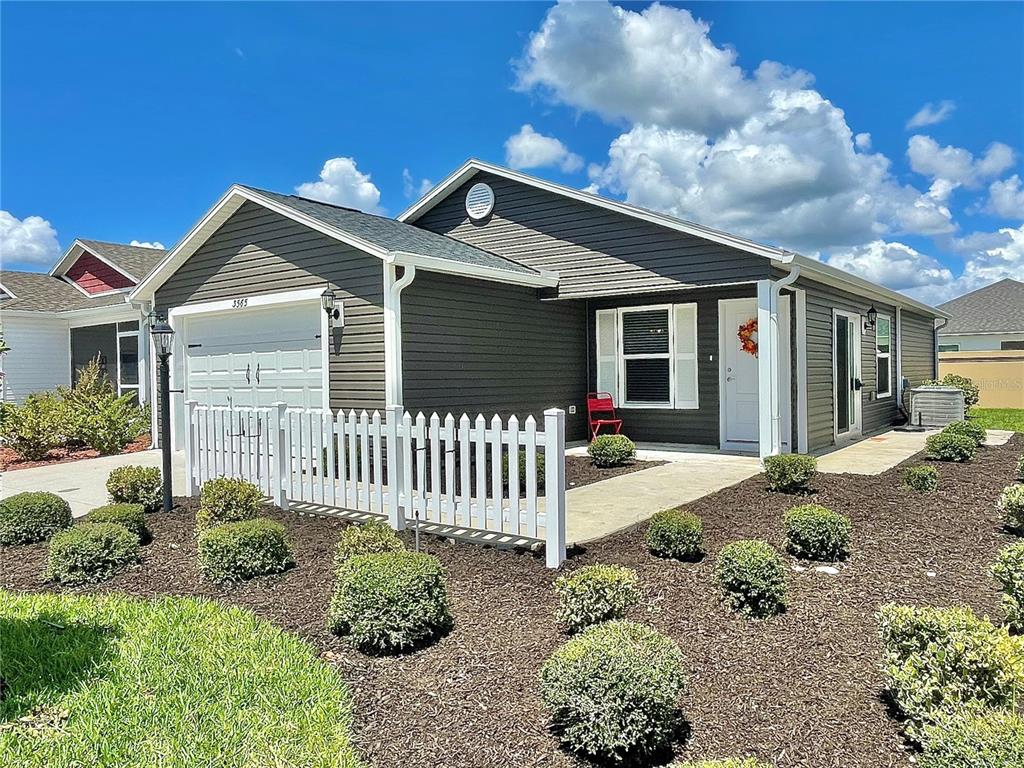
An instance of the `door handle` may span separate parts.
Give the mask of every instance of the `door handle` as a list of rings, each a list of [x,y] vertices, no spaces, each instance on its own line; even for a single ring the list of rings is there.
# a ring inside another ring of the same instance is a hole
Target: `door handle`
[[[727,376],[726,379],[726,381],[733,381],[734,379],[735,378],[731,376]]]
[[[246,374],[246,379],[247,383],[251,383],[250,376],[250,374],[251,364],[247,364]]]
[[[260,382],[260,363],[257,364],[255,375],[256,377],[256,383],[259,384]]]
[[[854,389],[858,391],[862,389],[863,385],[863,383],[859,378],[855,378],[853,383],[854,387]]]

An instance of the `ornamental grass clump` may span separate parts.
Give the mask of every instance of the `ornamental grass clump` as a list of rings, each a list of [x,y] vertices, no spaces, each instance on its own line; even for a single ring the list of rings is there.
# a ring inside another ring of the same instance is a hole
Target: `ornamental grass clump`
[[[924,751],[920,758],[921,768],[1006,768],[1024,766],[1024,718],[1020,713],[1004,710],[971,709],[942,719],[939,723],[924,727]]]
[[[54,534],[49,543],[45,577],[63,585],[77,585],[105,581],[139,559],[139,542],[136,535],[121,525],[109,522],[85,522]]]
[[[622,618],[628,609],[637,603],[640,597],[639,578],[634,570],[618,565],[597,565],[584,566],[569,574],[559,577],[555,582],[554,588],[559,600],[558,619],[571,634],[590,625],[609,620]]]
[[[675,739],[681,719],[676,702],[685,685],[682,652],[672,640],[651,627],[627,621],[610,621],[590,627],[557,648],[543,664],[540,675],[540,692],[551,719],[552,729],[568,748],[589,758],[615,762],[640,762],[644,756],[658,752]]]
[[[255,485],[239,478],[220,477],[206,481],[201,488],[199,508],[196,515],[196,528],[200,530],[224,523],[255,519],[259,513],[263,499],[262,491]]]
[[[832,561],[844,559],[849,551],[851,524],[850,519],[821,505],[809,504],[791,508],[784,513],[784,523],[786,531],[788,550],[797,557],[822,561]]]
[[[46,540],[56,532],[69,527],[72,523],[72,514],[68,502],[53,493],[39,491],[16,494],[0,501],[0,546],[27,544]]]
[[[965,421],[950,422],[942,431],[941,434],[958,435],[968,437],[974,441],[976,446],[981,446],[985,441],[987,436],[985,428],[976,422],[969,421]]]
[[[958,462],[970,462],[974,457],[978,446],[972,438],[962,435],[941,432],[930,436],[926,440],[926,454],[928,458],[941,461]]]
[[[770,489],[774,491],[789,493],[802,493],[807,491],[810,482],[816,474],[817,461],[815,457],[799,454],[781,454],[764,458],[765,475]]]
[[[1016,533],[1024,533],[1024,484],[1015,484],[1003,489],[997,501],[997,508],[1001,511],[1004,524],[1007,529]]]
[[[937,608],[888,604],[881,607],[878,617],[884,652],[883,667],[887,682],[887,690],[906,720],[906,731],[912,739],[927,742],[927,726],[941,723],[943,718],[969,708],[1012,709],[1024,691],[1024,647],[1003,628],[997,628],[965,607]]]
[[[89,512],[87,518],[88,522],[107,522],[121,525],[136,535],[140,543],[149,540],[149,535],[144,510],[142,504],[115,503],[98,507]]]
[[[1013,633],[1024,633],[1024,542],[1020,542],[1003,548],[991,568],[992,576],[999,582],[1003,592],[1002,601],[1005,613],[1005,624]]]
[[[141,504],[146,512],[152,512],[161,508],[163,487],[160,468],[131,465],[116,468],[110,472],[105,486],[112,503]]]
[[[593,439],[587,450],[595,466],[605,468],[621,466],[634,462],[636,455],[636,447],[633,441],[624,435],[601,435]]]
[[[767,542],[760,540],[742,540],[726,545],[719,553],[715,568],[716,579],[724,592],[727,602],[736,610],[746,615],[759,618],[767,617],[781,612],[786,608],[788,589],[786,569],[778,553]]]
[[[393,529],[383,522],[373,520],[361,525],[351,525],[343,530],[337,545],[335,561],[336,565],[355,555],[374,554],[389,552],[401,551],[406,548]]]
[[[347,637],[363,652],[375,654],[397,653],[424,645],[440,636],[451,624],[444,572],[437,558],[423,553],[399,551],[352,556],[337,565],[334,593],[328,611],[328,628],[336,634]]]
[[[679,508],[660,511],[652,517],[646,535],[646,543],[651,552],[660,557],[692,561],[700,560],[703,555],[703,526],[701,518],[691,512]]]
[[[939,487],[939,475],[938,471],[934,466],[922,465],[917,465],[907,469],[904,475],[904,483],[908,488],[922,493],[934,491]]]
[[[199,564],[205,576],[212,581],[220,583],[237,583],[259,576],[282,572],[295,564],[283,525],[267,518],[256,518],[221,524],[203,529],[199,534],[197,543]]]

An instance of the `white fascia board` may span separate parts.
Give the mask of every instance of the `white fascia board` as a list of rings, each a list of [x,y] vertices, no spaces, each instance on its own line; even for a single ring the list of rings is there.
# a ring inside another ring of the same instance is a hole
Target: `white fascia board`
[[[110,322],[122,319],[131,319],[137,315],[141,316],[141,311],[128,303],[123,304],[107,305],[99,307],[92,307],[75,310],[56,311],[48,310],[3,310],[4,317],[34,318],[46,317],[56,319],[66,320],[75,326],[98,324],[106,321]]]
[[[951,339],[956,337],[989,335],[993,336],[1019,334],[1024,332],[1024,328],[1017,330],[985,331],[967,331],[945,332],[940,330],[938,335],[944,339]]]
[[[85,251],[85,246],[77,238],[48,273],[51,277],[60,274],[68,267]]]
[[[402,266],[414,266],[428,271],[437,272],[510,284],[534,287],[557,287],[559,281],[556,275],[546,272],[539,272],[534,274],[511,271],[480,265],[476,265],[408,252],[392,251],[390,262]]]
[[[226,312],[241,313],[248,309],[264,308],[282,304],[290,304],[302,302],[320,301],[324,289],[318,287],[273,293],[247,296],[245,306],[240,306],[236,303],[238,298],[232,298],[193,304],[182,305],[171,309],[169,313],[169,318]]]
[[[6,294],[9,300],[18,298],[16,294],[8,288],[0,281],[0,291]]]

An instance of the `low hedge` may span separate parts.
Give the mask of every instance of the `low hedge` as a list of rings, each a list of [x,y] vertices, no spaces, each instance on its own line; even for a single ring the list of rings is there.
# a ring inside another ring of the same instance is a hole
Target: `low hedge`
[[[904,484],[913,490],[920,492],[930,492],[936,490],[939,485],[939,475],[938,471],[934,466],[922,465],[908,467],[904,475]]]
[[[636,459],[636,447],[633,441],[624,435],[600,435],[591,441],[587,449],[588,454],[591,458],[595,466],[605,468],[620,466],[630,463]]]
[[[256,518],[220,524],[203,529],[198,536],[198,556],[200,567],[206,577],[218,583],[240,582],[259,576],[282,572],[295,564],[283,525],[267,518]]]
[[[542,666],[540,677],[541,696],[550,714],[553,730],[570,749],[590,758],[633,764],[671,743],[681,722],[676,700],[685,685],[682,652],[672,640],[651,627],[626,621],[610,621],[590,627],[555,650]]]
[[[162,481],[160,468],[131,465],[116,468],[108,476],[106,486],[111,502],[116,503],[141,504],[146,512],[154,512],[162,507]]]
[[[976,446],[981,446],[985,441],[987,437],[986,429],[981,425],[976,422],[966,421],[950,422],[942,431],[943,434],[954,435],[958,435],[968,437],[974,441]]]
[[[139,559],[139,542],[136,535],[121,525],[109,522],[85,522],[54,534],[50,541],[47,557],[46,577],[61,584],[78,585],[106,580]]]
[[[936,460],[954,462],[970,462],[974,457],[978,446],[973,439],[966,436],[941,432],[930,436],[926,440],[926,454],[928,458]]]
[[[1015,484],[1002,489],[997,501],[997,508],[1001,511],[1005,527],[1012,531],[1020,533],[1024,532],[1024,484]]]
[[[141,504],[118,503],[106,505],[96,508],[89,512],[87,518],[88,522],[107,522],[121,525],[136,535],[140,543],[149,540],[149,531],[146,524],[144,509]]]
[[[58,531],[69,527],[72,523],[72,514],[69,504],[63,499],[55,494],[43,491],[18,493],[0,501],[0,545],[27,544],[45,540]]]
[[[555,582],[554,588],[559,599],[558,620],[571,632],[576,632],[590,625],[612,619],[622,618],[627,610],[638,602],[640,597],[639,578],[634,570],[622,566],[597,564],[584,566],[569,574],[559,577]]]
[[[328,611],[328,628],[337,635],[346,636],[363,652],[378,654],[395,653],[422,645],[436,638],[451,625],[444,572],[437,558],[423,553],[398,551],[352,556],[337,565],[334,593]]]
[[[356,555],[384,553],[405,550],[404,545],[392,528],[383,522],[373,520],[360,525],[352,525],[344,529],[337,544],[335,562],[336,566],[346,559]]]
[[[851,523],[847,517],[820,505],[808,504],[792,508],[783,513],[789,551],[798,557],[814,560],[831,561],[844,559],[849,551]]]
[[[1010,768],[1016,766],[1024,766],[1024,717],[1019,713],[1008,711],[983,709],[978,711],[969,711],[942,719],[938,724],[924,728],[924,749],[920,759],[921,768]]]
[[[201,487],[199,508],[196,514],[196,528],[200,530],[228,522],[235,522],[254,519],[258,516],[263,502],[263,492],[255,485],[240,478],[220,477],[206,481]]]
[[[715,569],[716,578],[730,605],[745,615],[761,618],[779,613],[786,608],[788,589],[786,569],[778,553],[767,542],[759,540],[740,540],[724,546],[718,556]]]
[[[1003,592],[1002,600],[1006,619],[1006,625],[1011,632],[1024,633],[1024,541],[1007,546],[1001,550],[991,568],[992,575],[999,582]]]
[[[699,560],[703,555],[703,525],[700,517],[683,509],[677,508],[658,512],[652,518],[646,533],[646,543],[652,553],[661,557],[692,561]]]
[[[771,490],[787,493],[798,493],[806,491],[810,482],[816,474],[817,462],[815,457],[801,454],[780,454],[764,458],[764,467],[766,479]]]

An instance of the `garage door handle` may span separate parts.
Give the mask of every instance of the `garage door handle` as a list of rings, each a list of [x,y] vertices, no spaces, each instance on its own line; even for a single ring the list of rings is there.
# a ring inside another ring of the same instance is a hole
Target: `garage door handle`
[[[251,365],[252,364],[248,364],[247,366],[246,375],[246,379],[247,383],[251,383],[250,375]]]
[[[258,362],[255,374],[256,376],[256,383],[259,384],[260,382],[260,365]]]

